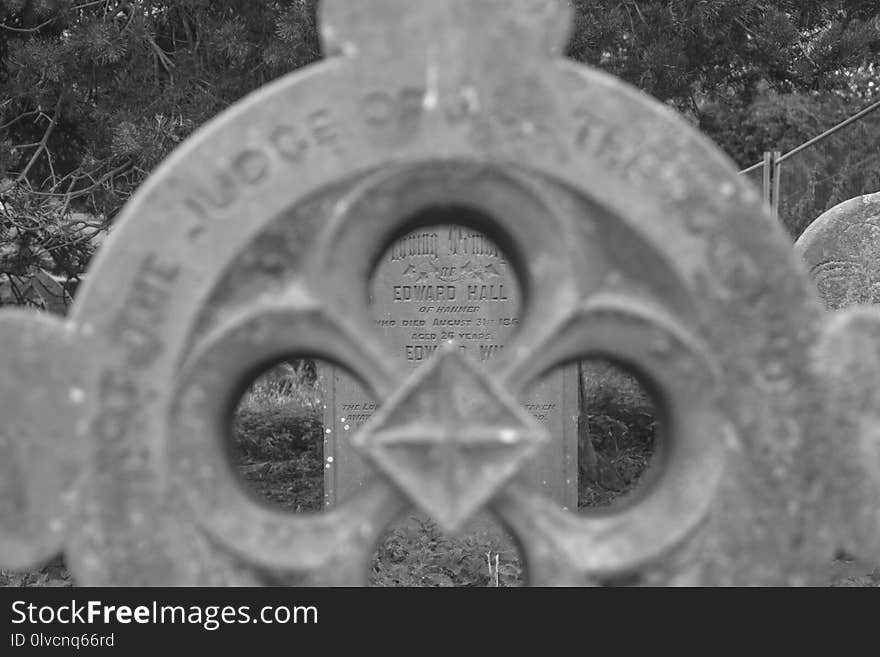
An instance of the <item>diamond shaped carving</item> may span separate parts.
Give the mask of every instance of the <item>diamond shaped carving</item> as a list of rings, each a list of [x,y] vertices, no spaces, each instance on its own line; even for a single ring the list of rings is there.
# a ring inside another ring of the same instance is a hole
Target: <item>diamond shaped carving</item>
[[[438,350],[433,359],[421,367],[354,437],[351,443],[369,460],[407,494],[416,505],[431,516],[445,531],[456,532],[549,438],[544,428],[482,370],[462,354],[458,347],[451,345]]]

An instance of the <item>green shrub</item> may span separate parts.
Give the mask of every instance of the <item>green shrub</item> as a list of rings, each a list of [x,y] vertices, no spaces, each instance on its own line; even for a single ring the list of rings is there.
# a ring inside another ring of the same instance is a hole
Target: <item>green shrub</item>
[[[240,457],[250,461],[286,460],[303,451],[321,449],[323,444],[323,429],[322,418],[314,411],[305,411],[294,406],[284,406],[274,407],[240,407],[234,418],[232,430],[234,446]]]

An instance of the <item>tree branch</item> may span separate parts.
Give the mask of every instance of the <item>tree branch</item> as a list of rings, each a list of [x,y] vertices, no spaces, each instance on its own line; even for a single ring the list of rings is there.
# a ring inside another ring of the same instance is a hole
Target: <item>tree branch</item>
[[[147,36],[147,40],[154,50],[158,58],[166,72],[170,73],[172,68],[174,68],[174,64],[167,55],[155,41],[151,36]]]
[[[50,120],[50,124],[38,145],[37,149],[24,169],[20,173],[16,179],[17,184],[25,181],[30,170],[35,164],[44,150],[46,150],[48,141],[56,126],[59,118],[62,100],[59,96],[53,115]]]
[[[10,31],[21,33],[31,33],[36,32],[57,20],[58,16],[54,16],[40,24],[34,27],[30,28],[17,28],[10,26],[6,24],[0,23],[0,29],[4,29]]]
[[[131,167],[133,163],[130,159],[123,163],[123,164],[104,175],[87,188],[81,189],[71,193],[56,193],[33,191],[32,193],[37,196],[73,199],[87,195],[99,187],[103,184]]]

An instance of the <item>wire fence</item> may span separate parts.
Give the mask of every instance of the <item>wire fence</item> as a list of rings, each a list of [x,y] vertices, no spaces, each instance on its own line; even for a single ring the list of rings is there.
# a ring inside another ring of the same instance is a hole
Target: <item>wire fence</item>
[[[769,151],[764,154],[764,159],[740,172],[763,191],[764,200],[773,217],[782,222],[795,239],[814,220],[828,209],[848,199],[880,190],[880,101],[871,104],[833,127],[787,152]]]

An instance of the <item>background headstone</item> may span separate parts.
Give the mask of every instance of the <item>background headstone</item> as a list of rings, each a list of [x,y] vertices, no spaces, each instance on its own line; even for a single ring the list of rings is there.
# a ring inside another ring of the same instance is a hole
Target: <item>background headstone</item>
[[[854,198],[837,205],[816,219],[804,232],[796,242],[795,249],[804,259],[816,283],[820,297],[829,311],[841,310],[853,305],[880,304],[880,192]],[[830,580],[835,585],[846,582],[871,580],[868,574],[877,570],[876,562],[869,563],[845,553],[832,564]],[[856,368],[852,367],[842,379],[845,385],[856,385],[864,376],[855,376]],[[843,423],[855,422],[862,410],[854,411],[844,418]],[[839,360],[846,361],[846,357],[835,354],[833,370],[840,370]],[[848,403],[857,403],[858,396],[848,393],[844,396]],[[864,366],[866,350],[859,360]]]
[[[796,251],[804,258],[817,285],[820,296],[829,310],[837,310],[855,304],[880,304],[880,192],[851,199],[829,210],[810,225],[796,242]]]
[[[371,301],[376,330],[382,335],[393,357],[404,360],[413,370],[428,360],[440,345],[451,340],[478,362],[486,363],[501,353],[520,323],[521,294],[514,272],[501,251],[483,234],[468,228],[447,225],[420,229],[401,238],[383,255],[371,283]],[[548,429],[553,439],[525,470],[527,478],[564,507],[577,508],[578,416],[578,387],[577,366],[570,366],[550,373],[521,400],[524,407]],[[320,367],[324,389],[325,462],[326,500],[330,505],[356,495],[369,476],[369,469],[350,446],[349,439],[372,415],[378,406],[352,377],[335,367]]]

